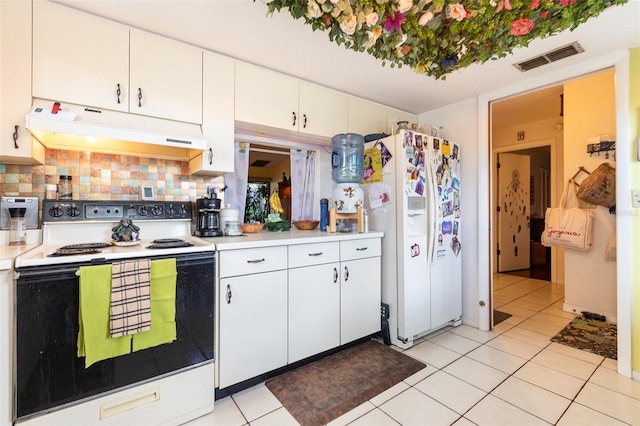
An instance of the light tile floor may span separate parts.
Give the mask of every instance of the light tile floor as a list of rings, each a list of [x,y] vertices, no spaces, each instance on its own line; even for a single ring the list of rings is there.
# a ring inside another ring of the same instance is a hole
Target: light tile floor
[[[640,425],[640,382],[617,375],[615,361],[549,341],[575,316],[562,310],[564,286],[532,279],[500,274],[494,278],[494,304],[497,309],[513,315],[487,333],[465,325],[447,329],[421,339],[404,353],[426,362],[427,367],[335,420],[330,425],[474,425],[488,426],[511,425]],[[189,426],[213,425],[232,426],[255,425],[297,425],[296,421],[264,385],[261,384],[215,402],[215,412],[188,423]]]

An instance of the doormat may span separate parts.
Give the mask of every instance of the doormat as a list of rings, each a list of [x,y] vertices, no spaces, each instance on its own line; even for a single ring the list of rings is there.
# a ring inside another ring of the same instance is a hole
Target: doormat
[[[494,309],[493,313],[494,321],[494,326],[502,322],[512,316],[512,314],[507,313],[499,311]]]
[[[427,366],[425,364],[377,341],[371,340],[269,380],[265,383],[267,387],[300,424],[306,426],[323,425],[356,407]]]
[[[555,336],[551,340],[551,341],[586,351],[616,360],[617,358],[617,325],[609,322],[601,321],[594,319],[588,319],[584,317],[577,317]]]

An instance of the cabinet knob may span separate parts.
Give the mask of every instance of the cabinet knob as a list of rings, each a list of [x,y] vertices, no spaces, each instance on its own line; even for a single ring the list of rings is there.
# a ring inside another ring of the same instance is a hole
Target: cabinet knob
[[[338,277],[338,272],[337,268],[334,267],[334,283],[337,283],[339,276]]]
[[[17,142],[18,140],[19,132],[18,134],[19,126],[15,124],[14,129],[15,129],[12,135],[13,140],[15,149],[19,149],[19,146]]]
[[[117,96],[117,103],[119,104],[122,102],[120,101],[121,91],[120,84],[117,84],[117,88],[116,92]]]
[[[228,305],[229,304],[230,304],[232,296],[232,291],[231,293],[230,285],[227,285],[226,300]]]
[[[347,266],[344,267],[345,280],[344,280],[345,282],[348,281],[349,277],[349,271]]]
[[[137,106],[141,107],[141,103],[143,95],[142,94],[141,88],[139,88],[138,91],[138,103],[139,105]]]
[[[260,258],[262,259],[247,260],[247,263],[256,264],[256,263],[260,263],[265,261],[265,258]]]
[[[296,111],[292,112],[292,116],[293,120],[292,126],[296,127],[297,116],[295,112]]]
[[[306,128],[307,122],[307,118],[306,114],[303,114],[303,128]]]
[[[209,165],[212,165],[213,159],[213,153],[212,148],[208,148],[210,149],[207,151],[209,151],[208,155]]]

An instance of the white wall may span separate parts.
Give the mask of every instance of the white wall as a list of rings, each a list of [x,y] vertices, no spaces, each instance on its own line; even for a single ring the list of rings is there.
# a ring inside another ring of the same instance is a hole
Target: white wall
[[[607,160],[603,154],[589,155],[586,148],[590,138],[608,134],[610,140],[615,140],[616,133],[615,106],[615,86],[613,69],[567,83],[564,88],[565,108],[565,132],[564,183],[571,179],[581,165],[591,172],[604,161],[615,167],[614,151]],[[616,216],[609,213],[608,208],[594,205],[593,244],[590,250],[586,252],[565,249],[565,296],[564,309],[578,313],[584,310],[605,315],[609,321],[616,321],[617,316],[616,299],[617,274],[615,261],[607,261],[604,256],[608,241],[616,226]],[[586,175],[582,173],[575,179],[579,184]]]
[[[477,253],[481,250],[486,251],[488,247],[478,248],[478,229],[487,230],[487,223],[480,227],[478,223],[478,176],[487,176],[486,164],[478,160],[479,155],[477,139],[478,131],[478,121],[477,100],[473,98],[442,108],[424,113],[418,116],[418,121],[420,125],[428,124],[438,126],[444,126],[446,139],[456,142],[460,146],[461,170],[461,202],[462,222],[460,238],[462,249],[462,283],[463,311],[462,318],[464,323],[476,327],[480,326],[478,320],[480,315],[478,271],[483,269],[479,266]],[[490,300],[484,300],[486,304],[484,309],[488,309]]]

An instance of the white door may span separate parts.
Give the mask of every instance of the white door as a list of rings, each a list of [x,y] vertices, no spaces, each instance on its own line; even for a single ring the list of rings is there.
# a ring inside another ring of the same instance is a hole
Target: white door
[[[498,158],[498,179],[497,183],[498,195],[498,272],[505,272],[530,268],[530,231],[529,227],[530,209],[530,155],[499,153]]]

